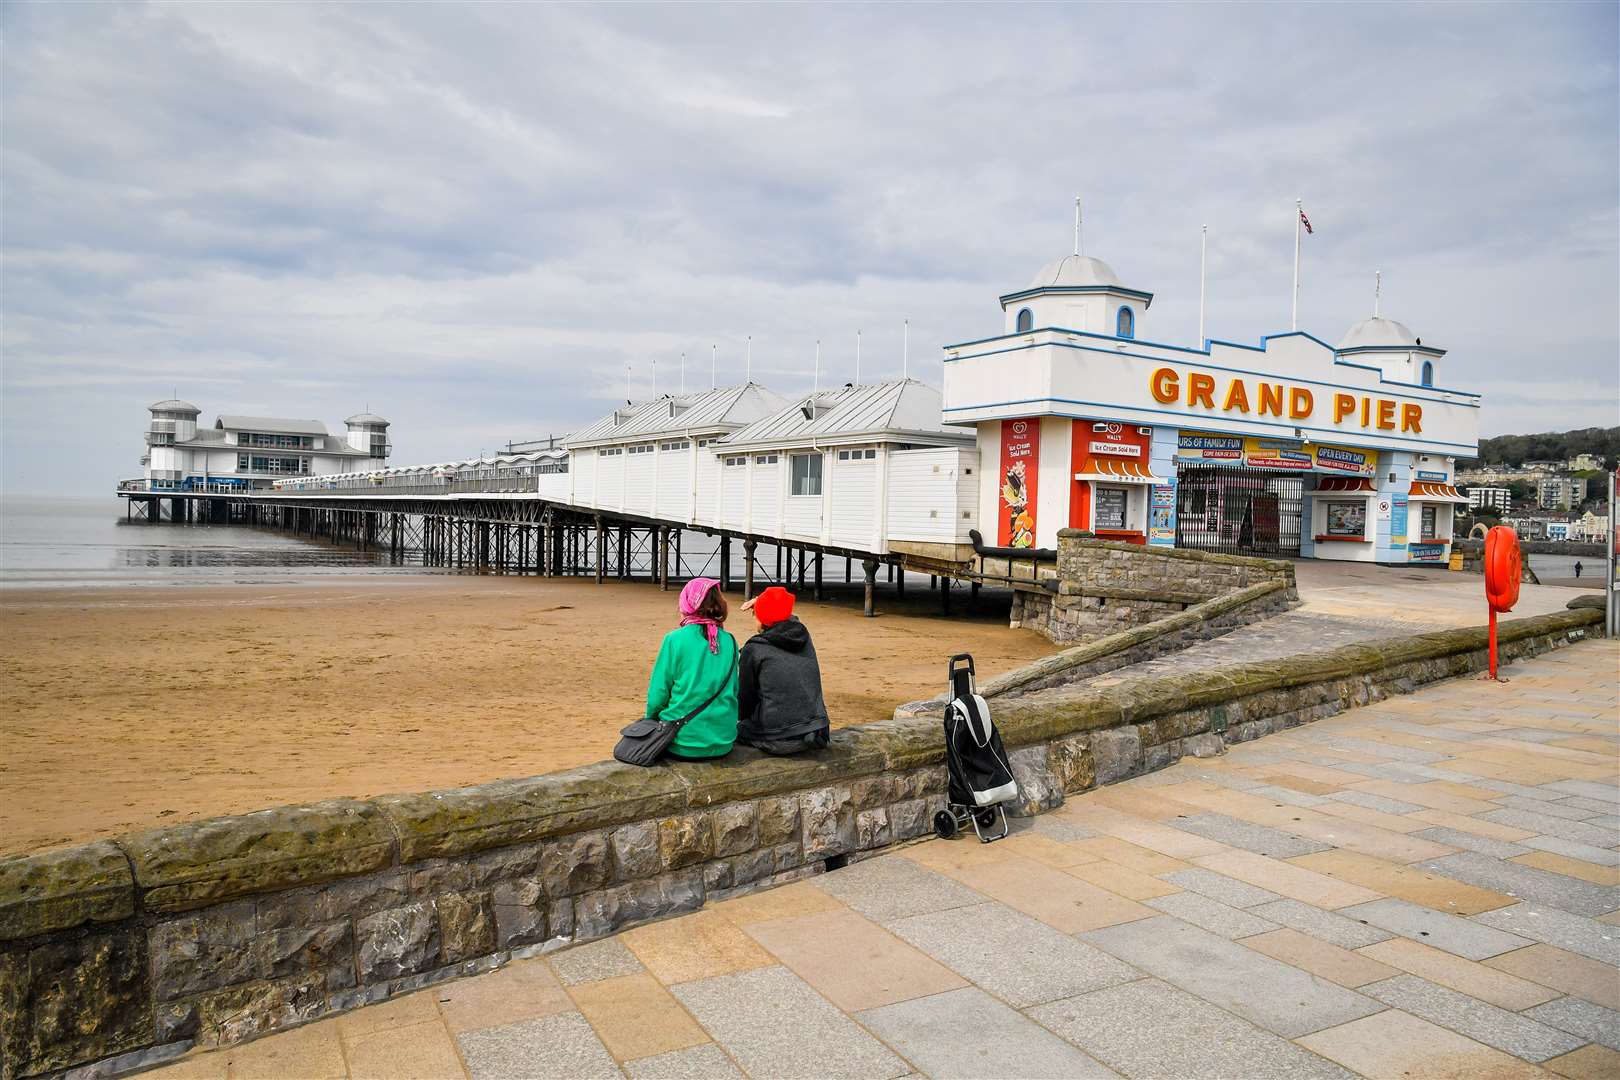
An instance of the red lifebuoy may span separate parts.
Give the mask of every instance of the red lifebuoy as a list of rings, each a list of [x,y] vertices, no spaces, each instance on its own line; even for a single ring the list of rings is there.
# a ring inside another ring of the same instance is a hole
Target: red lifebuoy
[[[1522,554],[1516,533],[1510,526],[1498,525],[1488,530],[1484,547],[1485,588],[1488,602],[1492,611],[1501,613],[1510,612],[1518,600],[1522,573]]]

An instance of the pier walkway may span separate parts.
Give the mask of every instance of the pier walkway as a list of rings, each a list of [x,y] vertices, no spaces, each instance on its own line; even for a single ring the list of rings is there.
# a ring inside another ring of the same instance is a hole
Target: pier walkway
[[[1591,1077],[1620,1075],[1620,740],[1616,642],[1592,641],[1509,666],[1506,684],[1457,679],[1080,796],[995,845],[929,840],[864,862],[246,1044],[188,1058],[148,1075],[236,1080],[258,1077],[1221,1077]]]

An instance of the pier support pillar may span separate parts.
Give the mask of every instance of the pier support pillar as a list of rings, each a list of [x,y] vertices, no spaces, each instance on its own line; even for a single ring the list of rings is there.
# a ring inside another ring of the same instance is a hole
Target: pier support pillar
[[[824,556],[822,552],[816,551],[814,558],[814,587],[813,598],[818,602],[823,599],[823,566]]]
[[[595,561],[595,580],[598,585],[602,584],[605,578],[606,558],[605,534],[601,516],[596,516],[595,521],[596,556]]]
[[[720,545],[718,553],[720,587],[722,592],[729,591],[731,578],[730,571],[730,538],[728,534],[722,533],[720,537]]]
[[[942,576],[938,578],[941,595],[941,609],[943,615],[949,616],[951,609],[951,599],[950,595],[951,591],[951,580],[947,577]]]
[[[867,559],[863,561],[864,587],[863,613],[865,617],[875,617],[875,591],[877,564],[876,560]]]
[[[667,591],[669,587],[669,568],[671,549],[671,530],[666,527],[659,527],[659,582],[661,591]]]
[[[896,592],[897,596],[903,597],[905,590],[905,578],[906,572],[904,563],[896,564],[895,569],[894,579],[896,583]]]
[[[754,594],[755,553],[757,541],[752,538],[747,538],[743,545],[745,559],[744,574],[744,600],[751,599]]]

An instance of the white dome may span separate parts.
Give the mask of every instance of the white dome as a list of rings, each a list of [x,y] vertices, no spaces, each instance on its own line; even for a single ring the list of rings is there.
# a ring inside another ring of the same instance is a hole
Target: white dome
[[[1029,288],[1058,287],[1121,287],[1121,283],[1111,267],[1100,259],[1081,255],[1067,255],[1044,266],[1031,282]]]
[[[1341,350],[1356,348],[1383,347],[1399,348],[1416,346],[1420,344],[1416,336],[1406,325],[1394,320],[1373,316],[1363,320],[1351,328],[1340,342],[1337,348]]]
[[[149,412],[173,412],[188,413],[194,415],[200,415],[200,409],[193,404],[179,399],[169,399],[149,405]]]
[[[348,417],[345,421],[346,426],[353,426],[361,424],[370,424],[388,426],[390,422],[384,418],[372,413],[362,413]]]

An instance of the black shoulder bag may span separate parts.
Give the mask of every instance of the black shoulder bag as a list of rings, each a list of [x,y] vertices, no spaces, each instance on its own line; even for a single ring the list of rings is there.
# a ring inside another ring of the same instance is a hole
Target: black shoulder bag
[[[736,648],[734,640],[734,657],[718,687],[704,702],[678,721],[665,722],[652,717],[640,719],[622,729],[620,739],[612,752],[618,761],[636,766],[649,767],[657,763],[664,754],[684,725],[711,705],[729,684],[736,666]]]

